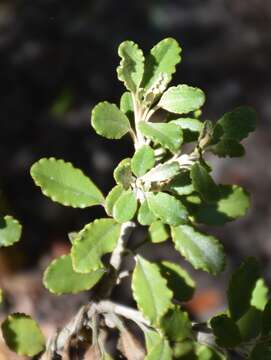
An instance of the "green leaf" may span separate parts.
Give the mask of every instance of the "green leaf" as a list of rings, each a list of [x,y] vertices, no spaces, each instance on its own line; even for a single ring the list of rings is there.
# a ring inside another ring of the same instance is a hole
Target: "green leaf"
[[[249,309],[236,323],[239,329],[243,341],[248,341],[254,338],[258,337],[261,331],[262,323],[262,311],[259,310],[252,306]]]
[[[213,146],[210,147],[210,151],[214,153],[216,155],[220,157],[228,157],[226,156],[233,157],[240,157],[244,156],[245,152],[245,150],[243,146],[235,140],[233,139],[223,139]]]
[[[168,239],[170,234],[169,233],[167,226],[160,221],[154,221],[149,227],[149,233],[150,239],[152,243],[159,243],[167,240]]]
[[[93,108],[91,120],[92,126],[98,134],[106,138],[111,139],[119,139],[125,135],[130,129],[130,125],[128,117],[114,104],[105,101],[99,103]]]
[[[121,194],[125,192],[125,191],[122,185],[115,185],[117,186],[113,187],[107,196],[105,202],[105,207],[108,214],[108,215],[112,215],[114,205],[121,195]]]
[[[74,271],[72,264],[72,260],[70,255],[64,255],[52,261],[47,268],[44,274],[43,281],[45,287],[51,292],[58,295],[72,293],[76,293],[87,290],[91,289],[101,278],[104,275],[105,271],[104,269],[99,269],[86,274],[82,274]]]
[[[5,247],[13,245],[15,243],[20,239],[22,231],[22,227],[20,223],[14,218],[11,216],[7,215],[3,217],[0,216],[0,247]]]
[[[120,44],[118,49],[118,53],[121,58],[120,66],[117,68],[117,72],[119,80],[124,82],[127,89],[134,93],[139,88],[144,72],[144,57],[143,53],[141,49],[139,49],[138,45],[131,41],[125,41]]]
[[[231,139],[239,141],[247,137],[249,133],[255,130],[257,114],[256,114],[255,110],[249,107],[242,106],[237,108],[230,112],[225,113],[222,118],[217,121],[216,127],[220,128],[223,132],[222,139]]]
[[[114,220],[115,218],[117,222],[122,223],[126,222],[132,219],[134,216],[136,212],[137,208],[137,200],[135,194],[132,190],[128,190],[124,192],[123,192],[120,196],[116,202],[113,207],[113,214]]]
[[[166,193],[159,192],[155,194],[153,193],[147,193],[147,200],[151,211],[160,219],[165,223],[171,225],[175,226],[184,223],[187,219],[188,214],[186,209],[182,203],[174,197]]]
[[[8,316],[2,324],[2,332],[6,343],[10,349],[20,355],[33,356],[40,353],[44,348],[45,344],[45,340],[41,331],[35,320],[34,321],[31,317],[21,313],[16,313]]]
[[[269,300],[265,307],[264,312],[263,310],[262,325],[262,335],[265,336],[271,336],[271,320],[270,322],[271,316],[271,300]]]
[[[126,158],[121,161],[115,169],[113,175],[115,180],[117,184],[120,184],[127,190],[130,186],[133,181],[133,177],[131,169],[131,160],[130,158]]]
[[[130,92],[124,92],[120,100],[120,109],[127,117],[130,121],[133,119],[134,113],[134,109],[132,96]]]
[[[193,265],[195,269],[201,269],[210,273],[214,275],[220,273],[224,268],[225,263],[225,259],[223,247],[215,237],[206,235],[197,231],[192,227],[188,225],[180,225],[177,227],[172,227],[172,237],[175,244],[176,249]]]
[[[213,330],[214,334],[216,337],[216,342],[219,346],[227,348],[233,348],[241,343],[242,339],[238,327],[233,320],[226,315],[222,314],[212,318],[210,323]]]
[[[167,190],[181,196],[191,194],[195,190],[192,183],[190,176],[190,172],[188,171],[182,171],[179,175],[174,178],[166,187],[166,191]]]
[[[152,224],[157,218],[156,217],[151,211],[149,208],[147,200],[144,200],[142,204],[140,206],[138,213],[138,222],[143,226]]]
[[[87,225],[84,230],[78,237],[74,242],[71,251],[73,266],[75,270],[80,273],[87,273],[104,267],[101,261],[102,256],[113,251],[116,245],[119,238],[121,229],[121,225],[117,223],[112,219],[98,219],[93,222]]]
[[[183,341],[174,343],[173,348],[173,359],[184,360],[199,360],[198,357],[195,352],[195,342],[189,339]]]
[[[104,198],[100,190],[96,186],[81,170],[74,168],[72,164],[59,159],[51,158],[42,158],[31,167],[31,175],[36,185],[40,187],[43,194],[47,196],[54,201],[66,206],[85,208],[90,206],[103,204]]]
[[[244,216],[250,206],[250,198],[248,193],[242,187],[235,185],[219,185],[220,199],[215,203],[211,204],[203,203],[196,206],[193,215],[197,222],[202,223],[209,225],[222,225],[228,222],[238,218]]]
[[[196,191],[200,193],[201,197],[207,202],[214,202],[218,200],[220,195],[219,190],[219,188],[214,181],[207,171],[203,166],[198,163],[196,163],[192,166],[190,174],[193,186]]]
[[[251,360],[270,360],[271,358],[271,344],[269,343],[259,343],[255,345],[250,354],[248,359]]]
[[[151,350],[145,358],[144,360],[171,360],[172,358],[172,351],[170,347],[169,343],[166,339],[162,338],[161,338],[160,342]]]
[[[156,331],[149,328],[145,328],[141,330],[145,331],[144,332],[144,335],[145,339],[146,347],[148,354],[161,340],[161,335]]]
[[[182,311],[179,306],[175,306],[175,307],[169,310],[163,317],[160,322],[160,325],[168,340],[178,342],[176,341],[181,341],[191,336],[192,329],[192,325],[187,313],[187,312]]]
[[[158,143],[164,147],[168,149],[173,153],[177,152],[180,148],[183,142],[182,129],[175,124],[169,123],[162,123],[144,122],[142,121],[138,123],[139,129],[143,135],[150,139],[155,143]]]
[[[162,96],[158,104],[158,106],[170,112],[180,114],[185,114],[196,110],[202,107],[205,101],[205,96],[202,90],[192,87],[185,85],[177,85],[179,86],[170,87]]]
[[[133,273],[132,280],[132,286],[133,296],[137,303],[137,305],[140,310],[147,319],[149,319],[152,324],[157,324],[162,316],[166,313],[169,308],[171,304],[172,292],[167,288],[166,281],[161,275],[157,266],[153,264],[141,257],[137,255],[136,262],[136,266]]]
[[[197,140],[203,128],[203,123],[197,119],[191,118],[180,118],[169,122],[180,126],[183,132],[183,142],[186,143],[192,142]]]
[[[143,81],[143,86],[147,89],[153,88],[157,82],[162,74],[166,74],[168,79],[167,83],[171,82],[172,75],[176,70],[176,65],[181,61],[180,52],[181,54],[181,49],[179,45],[175,39],[170,38],[166,38],[161,41],[157,44],[151,49],[150,54],[146,59],[146,63],[144,76]]]
[[[184,302],[188,301],[193,297],[195,289],[195,282],[185,270],[180,266],[174,263],[167,261],[163,261],[158,264],[162,275],[167,281],[167,285],[174,295],[174,299],[180,302]]]
[[[241,265],[233,274],[230,281],[228,290],[227,294],[230,314],[233,320],[237,320],[241,318],[249,309],[251,304],[252,295],[256,285],[257,281],[260,277],[260,268],[258,262],[253,258],[247,258]]]
[[[150,146],[146,145],[143,145],[136,151],[131,161],[131,168],[134,174],[138,177],[142,176],[155,165],[155,155],[153,150]]]
[[[257,280],[256,285],[252,293],[252,298],[250,304],[256,308],[257,309],[263,311],[268,301],[268,292],[269,292],[264,280],[261,278]]]
[[[197,360],[226,360],[226,358],[221,354],[220,354],[213,349],[213,348],[203,345],[199,345],[197,348],[197,356],[198,356]]]
[[[158,165],[143,176],[142,179],[145,183],[160,182],[167,181],[174,177],[179,173],[180,169],[179,165],[175,160],[174,162],[161,164]]]

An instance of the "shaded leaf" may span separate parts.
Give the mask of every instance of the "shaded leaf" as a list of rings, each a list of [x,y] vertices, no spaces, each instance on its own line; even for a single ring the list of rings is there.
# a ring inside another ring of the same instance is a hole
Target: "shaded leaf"
[[[157,324],[162,316],[166,313],[171,304],[172,292],[167,288],[166,281],[161,275],[159,271],[157,266],[144,259],[141,256],[137,256],[136,261],[136,266],[133,273],[132,282],[132,286],[133,296],[137,303],[137,305],[140,310],[147,319],[149,319],[152,324]]]
[[[84,230],[80,235],[74,242],[71,251],[73,266],[75,270],[80,273],[87,273],[98,269],[103,267],[103,264],[101,260],[102,256],[113,251],[116,245],[120,235],[121,225],[112,219],[98,219],[93,222],[87,225]]]
[[[144,69],[144,57],[143,53],[141,49],[139,49],[138,45],[131,41],[125,41],[120,44],[118,49],[118,53],[121,58],[120,66],[117,68],[117,72],[119,80],[123,81],[127,89],[135,93],[140,84],[143,77]]]
[[[240,157],[244,156],[245,152],[245,150],[243,146],[235,140],[233,139],[222,139],[216,144],[210,147],[210,151],[211,151],[216,155],[220,157],[228,157],[226,156],[233,157]]]
[[[109,139],[119,139],[127,133],[130,129],[130,125],[129,120],[125,114],[114,104],[113,104],[106,101],[98,103],[93,109],[91,119],[92,126],[98,134]]]
[[[174,178],[166,187],[166,191],[167,190],[181,196],[190,194],[195,191],[194,187],[191,180],[189,171],[182,171],[179,175]]]
[[[45,287],[51,292],[58,295],[63,294],[72,293],[76,293],[90,289],[101,279],[105,272],[105,269],[99,269],[95,271],[90,272],[86,274],[82,274],[74,271],[72,264],[72,260],[70,255],[64,255],[52,261],[47,268],[44,274],[43,281]]]
[[[173,153],[179,150],[182,144],[183,139],[182,134],[182,129],[175,124],[171,123],[161,123],[145,122],[141,121],[138,125],[140,132],[155,143],[157,143],[168,149]]]
[[[214,334],[216,337],[216,342],[219,346],[227,348],[232,348],[240,344],[242,340],[241,337],[238,327],[233,320],[226,315],[222,314],[223,315],[219,315],[212,318],[210,323],[213,330]]]
[[[45,344],[45,340],[39,327],[35,321],[31,317],[24,314],[19,313],[15,313],[8,316],[2,324],[2,332],[6,343],[10,349],[20,355],[33,356],[41,352],[44,348]]]
[[[191,336],[192,329],[192,325],[187,313],[188,312],[182,311],[179,306],[175,306],[175,307],[169,310],[163,317],[160,322],[160,325],[166,336],[168,340],[178,342],[176,341],[181,341]]]
[[[271,316],[271,300],[269,300],[265,307],[264,312],[263,310],[262,325],[262,335],[265,336],[271,336],[271,320],[270,322]]]
[[[262,311],[259,310],[252,306],[249,309],[236,323],[239,329],[241,336],[244,341],[248,341],[252,339],[257,337],[260,333],[261,332],[262,320]]]
[[[203,345],[199,345],[197,349],[197,352],[198,360],[226,360],[226,358],[221,354],[220,354],[213,349],[213,348]]]
[[[254,348],[252,350],[250,354],[248,359],[251,360],[270,360],[271,358],[271,344],[269,343],[258,343],[260,344],[256,344]]]
[[[0,216],[0,247],[7,247],[12,245],[18,241],[20,240],[21,235],[22,231],[22,227],[20,223],[14,218],[11,216],[7,215],[3,217]]]
[[[104,198],[100,190],[96,186],[81,170],[74,168],[72,164],[59,159],[51,158],[42,158],[31,167],[31,175],[36,185],[40,187],[43,194],[47,196],[51,199],[63,205],[68,206],[83,208],[95,205],[103,204]]]
[[[150,146],[146,145],[144,145],[137,149],[131,161],[131,168],[134,174],[138,177],[142,176],[155,165],[155,155],[153,150]]]
[[[170,112],[180,114],[185,114],[196,110],[202,107],[205,101],[205,96],[202,90],[190,86],[184,85],[177,85],[179,86],[170,87],[162,96],[158,104],[158,106]]]
[[[113,216],[119,223],[123,223],[128,221],[132,219],[134,216],[136,212],[137,208],[137,200],[135,195],[133,191],[132,190],[128,190],[124,192],[123,192],[120,196],[115,203],[113,207]]]
[[[147,193],[147,198],[148,204],[152,212],[160,219],[165,223],[171,225],[176,225],[184,223],[187,219],[187,214],[188,216],[187,210],[183,204],[178,200],[174,197],[166,193],[159,192],[155,194],[153,193]]]
[[[167,281],[168,288],[172,291],[174,295],[174,299],[178,300],[180,302],[184,302],[189,300],[193,297],[195,289],[195,282],[185,270],[180,266],[176,264],[169,261],[163,261],[158,264],[162,275]]]
[[[208,272],[212,274],[217,274],[224,269],[225,261],[224,251],[222,245],[215,237],[206,235],[197,231],[192,227],[188,225],[180,225],[177,227],[172,227],[172,237],[175,244],[176,249],[193,265],[195,269],[200,269]]]

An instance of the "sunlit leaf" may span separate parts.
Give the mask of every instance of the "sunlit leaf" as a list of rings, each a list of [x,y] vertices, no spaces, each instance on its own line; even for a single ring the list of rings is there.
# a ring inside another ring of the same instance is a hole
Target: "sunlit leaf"
[[[7,215],[3,217],[1,215],[0,218],[0,247],[7,247],[12,245],[18,241],[20,240],[21,235],[22,231],[22,227],[20,223],[14,218],[11,216]]]

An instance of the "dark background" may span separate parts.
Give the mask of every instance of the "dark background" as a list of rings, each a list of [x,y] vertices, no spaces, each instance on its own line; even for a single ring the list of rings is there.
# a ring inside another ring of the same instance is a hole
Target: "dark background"
[[[215,161],[215,178],[224,183],[237,183],[247,188],[252,194],[252,208],[246,217],[221,229],[212,230],[223,239],[230,265],[236,266],[244,256],[253,255],[262,259],[267,280],[270,280],[271,258],[270,152],[271,148],[271,3],[265,0],[149,0],[125,1],[99,0],[95,1],[63,0],[1,0],[0,7],[0,168],[1,210],[16,216],[24,225],[23,240],[13,248],[0,254],[2,274],[10,274],[22,270],[29,274],[40,266],[44,256],[52,257],[64,251],[68,243],[66,232],[80,229],[83,224],[102,214],[95,208],[80,210],[62,207],[45,198],[34,185],[29,173],[30,166],[39,158],[52,156],[70,161],[85,171],[106,194],[113,184],[112,171],[120,159],[129,155],[132,148],[129,140],[113,141],[105,140],[95,135],[90,125],[90,108],[102,99],[117,103],[124,89],[117,79],[115,69],[118,64],[117,47],[120,42],[127,39],[135,40],[146,51],[163,38],[170,36],[179,41],[183,49],[183,60],[174,79],[174,83],[185,83],[202,88],[208,97],[204,110],[204,118],[216,119],[224,112],[244,103],[253,106],[259,114],[257,132],[246,141],[247,156],[242,159]]]

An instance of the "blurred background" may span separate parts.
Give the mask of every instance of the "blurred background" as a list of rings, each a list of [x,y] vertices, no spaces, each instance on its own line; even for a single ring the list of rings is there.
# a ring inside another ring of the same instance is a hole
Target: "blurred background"
[[[223,240],[229,260],[229,269],[236,267],[245,256],[254,255],[262,260],[267,282],[271,281],[271,205],[270,201],[271,166],[269,166],[271,151],[271,3],[265,0],[145,0],[129,1],[93,0],[0,0],[0,170],[0,211],[16,216],[24,226],[22,242],[7,251],[0,250],[0,280],[7,294],[6,303],[2,312],[9,309],[31,313],[47,327],[49,334],[53,327],[67,321],[86,295],[54,298],[41,287],[41,272],[50,259],[68,250],[67,233],[79,229],[96,216],[104,216],[97,208],[81,210],[62,207],[45,198],[34,185],[29,173],[30,166],[39,158],[52,156],[70,161],[85,171],[106,194],[113,185],[112,171],[121,158],[128,156],[132,149],[129,139],[113,142],[96,136],[90,125],[90,109],[99,101],[117,102],[124,89],[117,80],[115,68],[118,64],[117,47],[121,41],[128,39],[138,42],[141,48],[146,51],[163,38],[170,36],[179,41],[183,49],[183,59],[173,83],[185,83],[202,88],[208,97],[204,110],[204,118],[217,119],[225,112],[239,105],[249,105],[255,108],[259,115],[257,131],[246,140],[246,157],[235,160],[220,160],[215,166],[215,179],[224,183],[238,183],[252,193],[252,208],[246,217],[224,227],[210,230]],[[204,319],[207,313],[223,306],[224,281],[228,276],[228,270],[216,280],[199,272],[188,270],[199,280],[199,289],[190,308],[196,317]],[[65,301],[65,314],[63,314],[63,301]]]

